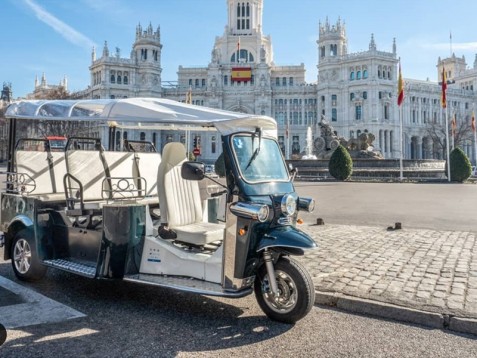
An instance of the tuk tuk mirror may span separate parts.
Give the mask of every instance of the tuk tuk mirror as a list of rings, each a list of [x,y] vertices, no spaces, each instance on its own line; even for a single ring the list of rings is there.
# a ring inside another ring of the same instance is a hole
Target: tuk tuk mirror
[[[288,170],[292,178],[292,180],[294,180],[298,172],[297,168],[294,167],[292,163],[288,163]]]
[[[181,173],[182,178],[188,180],[193,180],[198,181],[204,179],[205,175],[205,167],[204,163],[200,162],[191,161],[187,161],[182,164]]]

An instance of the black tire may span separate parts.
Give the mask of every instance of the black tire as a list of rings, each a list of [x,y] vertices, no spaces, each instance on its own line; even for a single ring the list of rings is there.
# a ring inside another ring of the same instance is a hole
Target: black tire
[[[48,268],[40,262],[37,252],[33,232],[28,229],[22,229],[16,233],[11,248],[11,258],[13,270],[18,279],[25,281],[35,281],[44,277]]]
[[[276,321],[292,324],[303,318],[310,311],[314,304],[315,299],[314,284],[307,270],[298,262],[292,259],[281,257],[274,266],[277,283],[280,295],[276,300],[272,295],[268,279],[268,275],[265,264],[261,266],[254,284],[255,295],[260,307],[269,318]]]

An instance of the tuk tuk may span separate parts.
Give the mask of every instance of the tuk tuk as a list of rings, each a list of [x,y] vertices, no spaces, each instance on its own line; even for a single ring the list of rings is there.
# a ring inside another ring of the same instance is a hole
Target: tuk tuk
[[[313,281],[303,265],[291,257],[316,248],[315,242],[305,233],[297,228],[298,211],[313,211],[314,199],[297,196],[293,185],[294,169],[287,167],[277,140],[277,127],[274,119],[263,115],[251,115],[208,108],[158,98],[130,98],[105,100],[65,100],[21,101],[10,104],[5,116],[9,122],[9,143],[6,188],[1,192],[0,243],[5,245],[4,260],[11,259],[14,273],[20,280],[31,281],[43,278],[49,267],[96,279],[118,279],[206,295],[239,298],[254,292],[261,308],[268,317],[279,322],[293,323],[304,317],[313,306],[315,297]],[[70,137],[63,151],[53,150],[46,144],[41,150],[30,150],[41,146],[24,146],[25,141],[42,139],[16,138],[16,125],[26,119],[42,121],[93,121],[99,125],[150,126],[158,130],[215,130],[221,137],[225,169],[225,180],[208,176],[204,163],[188,160],[185,145],[179,142],[167,143],[160,154],[154,147],[147,151],[135,150],[133,145],[122,146],[122,151],[106,150],[100,138]],[[212,181],[217,190],[204,199],[200,186],[205,178]],[[214,202],[225,211],[215,215],[205,208]]]

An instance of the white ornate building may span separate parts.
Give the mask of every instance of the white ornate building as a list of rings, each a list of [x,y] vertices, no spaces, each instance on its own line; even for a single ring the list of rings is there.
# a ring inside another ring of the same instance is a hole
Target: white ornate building
[[[227,0],[228,22],[223,34],[215,39],[210,62],[202,67],[179,66],[177,83],[171,86],[162,81],[161,55],[162,49],[160,29],[154,30],[150,24],[145,31],[139,24],[129,58],[122,58],[118,48],[113,55],[105,42],[101,57],[97,58],[94,49],[90,68],[91,84],[80,96],[87,98],[116,98],[146,96],[167,98],[184,101],[189,90],[192,90],[192,104],[235,111],[273,116],[279,124],[279,141],[287,157],[305,151],[308,126],[312,128],[314,137],[319,135],[318,122],[323,118],[329,121],[339,135],[346,138],[355,137],[363,132],[373,133],[376,138],[374,143],[387,158],[400,158],[400,125],[397,101],[398,56],[396,43],[393,39],[392,52],[379,51],[372,34],[368,51],[349,54],[345,25],[339,18],[334,25],[327,20],[320,24],[317,43],[318,77],[316,83],[305,83],[305,65],[281,66],[275,63],[271,38],[262,32],[263,0]],[[443,150],[436,147],[428,134],[430,122],[442,123],[440,102],[441,86],[435,82],[405,79],[405,99],[402,106],[404,158],[414,159],[443,158]],[[437,69],[439,75],[444,65],[450,82],[447,95],[450,112],[456,113],[457,121],[469,123],[476,96],[474,90],[477,86],[477,60],[473,69],[467,69],[465,59],[453,57],[438,60]],[[146,131],[120,133],[122,137],[151,140],[159,148],[172,139],[186,142],[184,134]],[[211,161],[219,156],[220,139],[215,134],[191,133],[201,145],[202,160]],[[472,139],[462,146],[469,157],[475,162]]]

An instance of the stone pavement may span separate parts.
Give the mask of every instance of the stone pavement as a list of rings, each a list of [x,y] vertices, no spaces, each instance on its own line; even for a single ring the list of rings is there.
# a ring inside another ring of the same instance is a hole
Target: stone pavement
[[[433,327],[448,328],[456,331],[477,334],[477,233],[414,229],[390,230],[380,227],[333,225],[304,225],[300,228],[310,234],[318,245],[318,249],[308,252],[301,260],[308,269],[313,279],[317,296],[317,303],[335,305],[342,309],[420,324]]]

